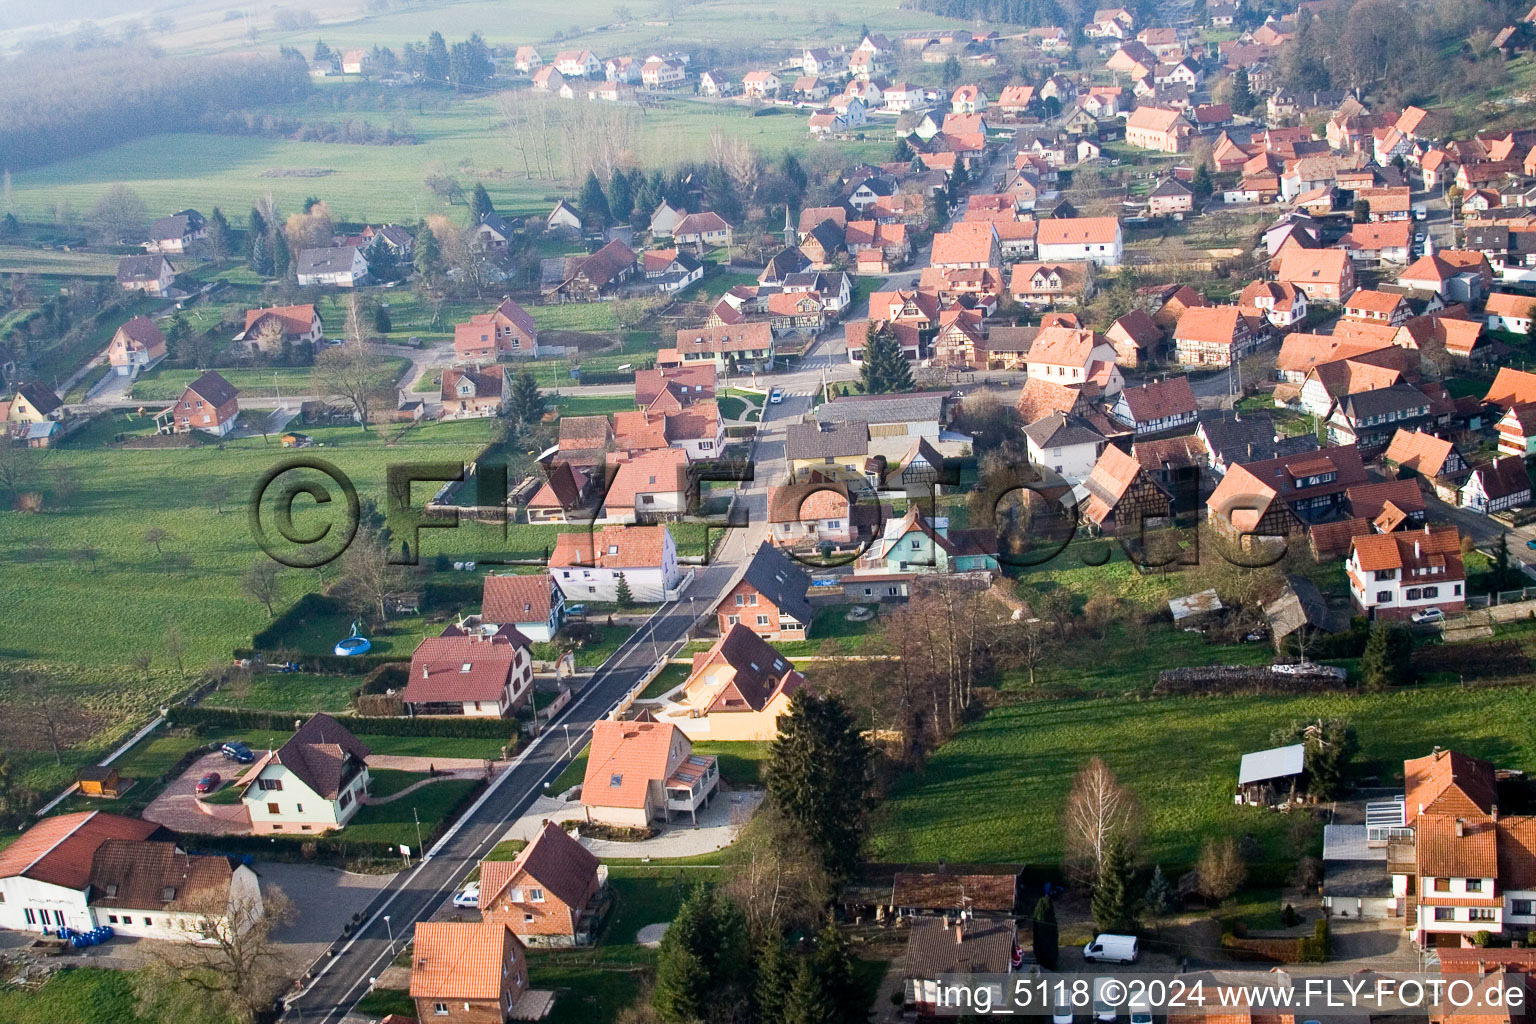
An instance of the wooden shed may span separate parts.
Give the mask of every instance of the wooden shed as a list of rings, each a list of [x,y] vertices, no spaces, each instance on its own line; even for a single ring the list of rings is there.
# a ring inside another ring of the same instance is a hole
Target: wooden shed
[[[115,767],[94,765],[80,769],[78,779],[80,792],[86,796],[116,798],[123,788],[118,771]]]

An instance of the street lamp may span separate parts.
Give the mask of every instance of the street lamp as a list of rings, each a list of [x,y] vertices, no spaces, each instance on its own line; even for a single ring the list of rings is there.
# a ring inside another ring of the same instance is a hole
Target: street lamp
[[[389,937],[389,950],[391,955],[393,955],[394,938],[393,938],[391,920],[389,915],[384,915],[383,918],[387,928]]]
[[[569,732],[569,727],[568,723],[563,723],[563,727],[567,741],[568,746],[567,755],[568,760],[572,754],[572,741]]]

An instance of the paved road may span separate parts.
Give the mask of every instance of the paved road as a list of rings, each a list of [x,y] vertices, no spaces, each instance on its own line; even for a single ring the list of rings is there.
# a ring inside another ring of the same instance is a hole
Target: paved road
[[[766,492],[782,471],[784,424],[798,419],[810,406],[808,394],[788,395],[783,403],[766,407],[762,431],[754,452],[758,479],[742,486],[740,499],[748,510],[749,526],[731,531],[720,547],[715,564],[697,568],[694,580],[681,599],[662,608],[610,658],[583,691],[493,784],[491,789],[422,863],[398,876],[372,900],[365,912],[366,922],[351,939],[335,944],[304,992],[291,1000],[285,1020],[312,1022],[339,1022],[368,990],[370,980],[386,968],[417,921],[427,920],[466,875],[589,740],[592,723],[605,716],[657,660],[681,643],[691,628],[732,584],[765,533]]]
[[[690,608],[707,609],[732,581],[739,566],[722,563],[700,569],[685,598],[664,607],[607,662],[577,699],[553,722],[553,727],[531,745],[516,765],[502,774],[485,797],[427,860],[400,875],[368,905],[366,922],[353,938],[332,947],[333,957],[324,964],[307,990],[290,1004],[287,1019],[311,1022],[339,1021],[368,990],[369,980],[386,968],[417,921],[426,920],[549,782],[589,740],[592,723],[604,716],[640,679],[657,657],[681,641],[692,624]]]

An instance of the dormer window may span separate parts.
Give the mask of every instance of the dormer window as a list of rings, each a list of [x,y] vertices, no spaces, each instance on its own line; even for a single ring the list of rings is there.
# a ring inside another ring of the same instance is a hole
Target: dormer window
[[[460,668],[461,673],[466,673],[470,672],[472,667],[471,663],[462,663]]]
[[[621,787],[623,778],[622,774],[612,774],[610,780],[610,788],[617,788]]]

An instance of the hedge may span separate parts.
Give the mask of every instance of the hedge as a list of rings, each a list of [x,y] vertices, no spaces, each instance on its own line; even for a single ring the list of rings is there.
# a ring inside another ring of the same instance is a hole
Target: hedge
[[[490,738],[511,740],[517,732],[516,724],[499,719],[458,717],[400,718],[345,716],[339,719],[353,734],[395,736],[433,736],[451,738]],[[291,730],[296,717],[304,717],[293,712],[178,706],[171,709],[170,717],[175,726],[199,726],[220,728],[283,731]]]
[[[314,862],[344,867],[372,862],[399,864],[400,855],[396,845],[384,842],[348,840],[344,828],[335,836],[271,835],[216,835],[186,834],[190,852],[222,854],[235,857],[287,862]],[[482,794],[488,784],[482,779],[477,785],[467,790],[462,799],[428,830],[422,833],[423,848],[413,853],[419,858],[459,818],[463,810]]]
[[[322,675],[366,675],[385,665],[398,661],[398,655],[368,655],[340,656],[332,654],[287,654],[289,658],[304,672]],[[273,653],[270,649],[264,650],[253,648],[236,648],[232,653],[236,660],[265,661],[267,655]]]
[[[1329,926],[1326,918],[1320,918],[1315,925],[1313,936],[1297,938],[1250,938],[1224,934],[1221,940],[1222,949],[1234,960],[1252,962],[1305,963],[1321,963],[1327,961],[1329,950]]]
[[[466,580],[433,581],[426,583],[421,589],[421,606],[423,611],[431,609],[446,607],[456,608],[468,604],[479,604],[483,595],[483,579],[477,576]]]
[[[409,681],[409,664],[405,662],[390,662],[380,666],[368,674],[353,696],[368,694],[382,694],[391,689],[402,689]]]
[[[743,438],[755,436],[758,430],[757,425],[746,425],[744,426],[728,426],[726,429],[726,436],[733,438]]]
[[[1299,958],[1301,962],[1312,963],[1321,963],[1327,960],[1330,949],[1330,936],[1328,920],[1324,918],[1320,918],[1315,925],[1313,937],[1299,940]]]
[[[342,605],[337,599],[319,593],[311,592],[304,595],[281,614],[275,617],[267,627],[252,637],[251,647],[257,650],[270,650],[280,646],[286,637],[296,625],[310,618],[334,615],[342,612]]]

